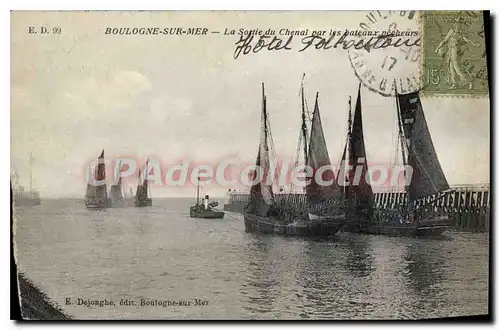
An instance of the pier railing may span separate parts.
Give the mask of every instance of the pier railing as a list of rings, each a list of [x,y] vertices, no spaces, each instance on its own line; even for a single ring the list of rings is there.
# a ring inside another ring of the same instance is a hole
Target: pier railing
[[[39,192],[35,191],[23,191],[15,190],[13,195],[15,199],[39,199],[40,197]]]

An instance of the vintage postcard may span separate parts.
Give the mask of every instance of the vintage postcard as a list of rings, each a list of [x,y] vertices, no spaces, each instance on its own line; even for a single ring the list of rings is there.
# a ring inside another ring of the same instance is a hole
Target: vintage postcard
[[[490,129],[488,11],[373,11],[195,11],[12,11],[11,16],[11,186],[13,209],[13,242],[21,318],[32,320],[378,320],[488,317],[490,226]]]

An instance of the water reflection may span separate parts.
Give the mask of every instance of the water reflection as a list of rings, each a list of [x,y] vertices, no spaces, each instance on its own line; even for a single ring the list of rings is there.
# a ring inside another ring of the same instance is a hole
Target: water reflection
[[[16,231],[17,255],[20,267],[36,282],[40,283],[54,301],[64,304],[65,297],[116,298],[147,297],[157,299],[208,297],[211,304],[205,308],[143,308],[91,309],[73,308],[69,311],[77,318],[108,318],[113,317],[142,319],[180,318],[187,319],[200,318],[223,319],[247,318],[274,319],[328,319],[419,318],[479,314],[488,312],[488,234],[450,233],[451,239],[403,238],[379,236],[340,234],[328,240],[317,240],[245,234],[242,216],[237,220],[226,218],[218,222],[193,221],[185,212],[193,202],[188,199],[185,204],[166,201],[163,208],[160,203],[149,211],[138,208],[110,209],[105,212],[90,212],[83,204],[48,202],[19,214]]]
[[[366,235],[351,235],[347,241],[347,254],[346,261],[343,266],[350,272],[353,277],[359,278],[366,277],[370,276],[374,269],[374,264],[373,251],[371,248],[371,242],[372,236]]]
[[[406,261],[405,272],[408,287],[414,294],[415,305],[420,307],[419,310],[427,310],[439,307],[435,304],[440,300],[436,298],[443,293],[439,286],[444,279],[447,268],[447,261],[443,256],[442,245],[444,240],[428,239],[422,239],[416,239],[407,246],[406,253],[403,259]]]
[[[247,280],[242,283],[241,288],[241,293],[245,296],[245,300],[249,303],[243,308],[254,314],[250,316],[259,316],[259,314],[271,312],[276,300],[276,289],[278,284],[277,275],[272,266],[271,252],[273,245],[273,236],[261,236],[248,234],[248,243],[245,247],[244,251],[245,265],[248,267],[244,270]]]
[[[338,251],[341,247],[338,241],[310,241],[306,246],[297,276],[296,281],[298,285],[297,296],[301,302],[302,309],[301,312],[302,317],[329,317],[341,305],[339,297],[339,292],[345,291],[345,283],[338,271],[340,262],[342,262],[343,254]]]
[[[370,236],[356,235],[345,235],[322,240],[289,238],[270,236],[255,236],[251,235],[245,248],[245,259],[247,279],[241,286],[241,292],[247,303],[244,308],[259,317],[268,318],[337,318],[358,309],[359,313],[372,310],[372,302],[365,298],[369,295],[371,287],[371,275],[374,270]]]

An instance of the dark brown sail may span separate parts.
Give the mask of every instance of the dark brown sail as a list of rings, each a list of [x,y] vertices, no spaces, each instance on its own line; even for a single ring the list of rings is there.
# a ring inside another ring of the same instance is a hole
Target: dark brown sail
[[[96,179],[98,182],[105,181],[106,175],[105,171],[104,154],[104,150],[102,150],[102,152],[98,159],[98,162],[96,174]],[[107,199],[107,191],[106,184],[101,184],[103,185],[98,185],[95,187],[96,191],[96,197],[98,198],[102,198]]]
[[[403,94],[398,95],[397,99],[399,107],[400,119],[399,123],[402,127],[408,154],[407,164],[412,167],[413,171],[410,184],[407,188],[410,201],[435,194],[449,188],[449,185],[443,172],[435,150],[427,124],[418,92],[415,93]]]
[[[108,197],[107,190],[105,182],[106,178],[104,158],[104,149],[101,154],[98,158],[98,163],[95,169],[94,174],[93,182],[90,181],[90,177],[88,183],[85,198],[85,204],[87,208],[105,208],[110,206],[110,200]],[[90,166],[89,171],[90,173]]]
[[[368,171],[367,161],[364,140],[362,120],[362,112],[360,90],[362,85],[359,85],[358,93],[351,130],[351,135],[349,141],[349,165],[353,166],[348,178],[349,182],[352,186],[350,190],[355,194],[357,202],[361,204],[372,204],[373,200],[373,193],[371,185],[366,175]],[[356,169],[358,166],[362,166],[361,176],[358,183],[356,179]]]
[[[311,131],[308,154],[307,157],[307,165],[313,168],[313,176],[310,182],[306,187],[306,192],[309,204],[318,204],[335,199],[340,198],[342,194],[340,188],[335,180],[333,173],[322,126],[317,93],[316,98],[311,127]],[[330,169],[323,172],[322,180],[327,181],[333,180],[331,184],[327,186],[323,186],[316,182],[316,171],[323,167],[329,167]]]
[[[138,183],[136,195],[136,200],[142,200],[147,198],[148,189],[147,170],[148,164],[146,161],[146,165],[142,173],[139,170],[139,180],[143,181],[139,185]]]
[[[266,216],[270,208],[274,203],[274,196],[272,190],[272,186],[267,183],[270,169],[270,162],[268,140],[268,129],[269,131],[266,104],[266,98],[264,88],[264,84],[262,84],[262,104],[261,127],[261,132],[259,149],[256,161],[256,170],[253,179],[258,177],[263,179],[252,186],[250,192],[250,201],[248,207],[248,212],[257,215]]]

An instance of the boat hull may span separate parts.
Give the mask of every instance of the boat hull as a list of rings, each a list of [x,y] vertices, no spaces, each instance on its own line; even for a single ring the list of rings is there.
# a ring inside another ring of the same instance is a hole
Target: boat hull
[[[111,205],[111,207],[116,208],[120,208],[125,207],[125,203],[123,199],[115,199],[117,200],[112,200]]]
[[[103,209],[111,207],[111,199],[107,198],[109,199],[89,199],[85,200],[85,206],[89,209]]]
[[[333,235],[337,233],[343,224],[340,215],[335,220],[330,217],[318,217],[299,219],[291,223],[285,223],[277,217],[264,217],[244,212],[245,231],[249,232],[287,236],[318,237],[324,237]]]
[[[146,198],[148,199],[139,200],[135,200],[134,202],[134,206],[137,207],[143,207],[152,206],[152,199],[150,198]]]
[[[450,226],[450,222],[447,215],[443,215],[441,216],[435,216],[422,219],[417,223],[383,223],[375,224],[361,228],[360,233],[379,235],[394,236],[416,237],[425,236],[438,236],[443,234]]]
[[[206,212],[190,212],[190,216],[193,218],[201,218],[214,219],[219,218],[217,219],[223,218],[225,214],[224,212],[216,211],[210,211]]]
[[[190,208],[190,217],[195,218],[219,219],[224,217],[225,213],[221,211],[217,211],[210,209],[209,210],[201,209],[199,205],[195,205]]]

